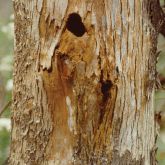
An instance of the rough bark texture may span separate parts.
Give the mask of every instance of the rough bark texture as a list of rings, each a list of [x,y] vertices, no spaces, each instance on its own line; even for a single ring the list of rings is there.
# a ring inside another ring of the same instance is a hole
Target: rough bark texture
[[[12,125],[13,123],[11,150],[9,164],[14,165],[20,164],[35,165],[128,165],[152,165],[156,164],[155,157],[155,131],[153,98],[154,94],[157,32],[153,27],[150,17],[152,13],[151,6],[151,0],[74,0],[40,0],[36,1],[32,0],[14,0],[15,20],[15,49],[13,102]]]
[[[149,6],[148,5],[150,15],[150,19],[152,24],[156,31],[160,32],[165,38],[165,14],[160,4],[159,0],[152,1],[152,0],[151,1],[151,2]]]

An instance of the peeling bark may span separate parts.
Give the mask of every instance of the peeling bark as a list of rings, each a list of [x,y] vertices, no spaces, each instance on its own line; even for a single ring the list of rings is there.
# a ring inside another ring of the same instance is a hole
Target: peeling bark
[[[151,8],[147,6],[153,1],[147,0],[142,1],[136,0],[101,0],[97,1],[91,0],[87,1],[77,0],[37,0],[39,1],[14,0],[15,22],[15,46],[14,69],[13,107],[12,116],[12,138],[9,164],[13,165],[17,164],[50,165],[90,165],[94,164],[101,165],[122,165],[126,164],[137,165],[153,165],[156,163],[155,156],[155,133],[154,110],[153,102],[155,81],[156,48],[158,31],[154,28],[151,16]]]

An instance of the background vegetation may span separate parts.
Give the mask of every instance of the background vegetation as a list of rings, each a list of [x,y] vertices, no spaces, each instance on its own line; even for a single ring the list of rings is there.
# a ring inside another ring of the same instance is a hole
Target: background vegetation
[[[13,52],[13,32],[14,26],[13,21],[14,17],[12,13],[12,1],[10,0],[0,0],[0,110],[1,110],[3,106],[11,100],[12,80],[12,72]],[[155,109],[156,113],[157,113],[161,112],[162,116],[162,120],[159,120],[160,127],[160,131],[157,143],[158,149],[157,156],[158,162],[159,160],[159,165],[165,165],[165,107],[165,90],[160,89],[156,91],[155,102]],[[5,160],[6,159],[9,152],[10,134],[10,108],[8,108],[3,114],[0,118],[0,165],[2,165]],[[158,61],[157,65],[157,69],[160,75],[160,78],[165,81],[165,38],[160,35],[159,37],[158,46],[158,51],[161,51],[159,60]],[[161,0],[161,4],[164,5],[164,0]]]
[[[11,100],[12,79],[12,71],[13,51],[13,31],[14,23],[13,25],[12,5],[12,1],[10,0],[0,0],[0,111],[4,105],[9,101]],[[9,152],[10,134],[10,109],[8,108],[3,114],[0,118],[0,165],[2,165],[5,160],[6,159]]]

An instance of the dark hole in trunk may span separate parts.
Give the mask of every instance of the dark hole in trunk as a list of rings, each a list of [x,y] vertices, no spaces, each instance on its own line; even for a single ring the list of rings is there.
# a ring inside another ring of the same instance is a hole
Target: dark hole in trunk
[[[104,81],[102,82],[101,91],[103,94],[103,102],[105,102],[108,98],[110,94],[110,89],[113,85],[111,81],[109,80]]]
[[[66,28],[72,33],[78,37],[79,37],[83,36],[86,31],[86,29],[79,14],[75,13],[71,13],[68,18],[66,24]]]

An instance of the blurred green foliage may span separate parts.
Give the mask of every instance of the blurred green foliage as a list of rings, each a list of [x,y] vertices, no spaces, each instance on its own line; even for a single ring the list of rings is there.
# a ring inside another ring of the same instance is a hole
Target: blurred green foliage
[[[0,131],[0,165],[2,165],[6,159],[7,157],[8,152],[9,154],[9,148],[10,134],[8,130],[4,128]]]
[[[12,83],[11,85],[12,75],[12,71],[13,51],[13,30],[12,1],[10,0],[0,0],[0,110],[10,99],[11,101],[11,91]],[[0,126],[0,165],[2,165],[6,159],[9,153],[10,135],[10,131],[6,128],[5,124],[4,127]],[[8,108],[3,114],[1,117],[5,119],[10,117],[10,108]]]

